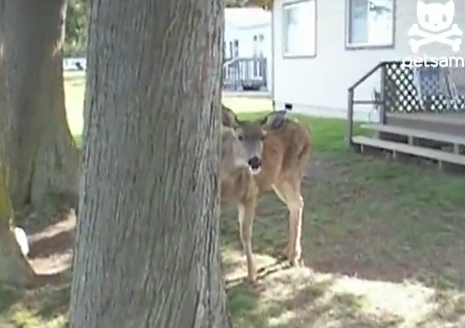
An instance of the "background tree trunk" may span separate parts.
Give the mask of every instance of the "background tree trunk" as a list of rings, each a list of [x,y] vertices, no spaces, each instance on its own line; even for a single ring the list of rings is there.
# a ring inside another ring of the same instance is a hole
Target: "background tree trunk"
[[[10,168],[10,191],[14,208],[30,203],[34,206],[39,206],[46,195],[64,193],[73,195],[77,193],[77,185],[78,153],[67,123],[64,96],[62,57],[61,50],[63,36],[66,7],[66,0],[17,0],[5,2],[6,25],[4,55],[5,59],[6,89],[8,100],[7,110],[11,116],[7,142]]]
[[[18,287],[27,287],[33,284],[35,275],[27,260],[23,256],[11,228],[11,222],[13,213],[7,187],[7,168],[3,159],[6,154],[5,149],[6,142],[5,138],[5,134],[0,134],[0,283],[12,285]],[[5,0],[0,0],[0,131],[4,131],[8,126],[7,116],[5,110],[5,77],[3,69],[4,65],[3,53],[5,20]]]
[[[5,22],[5,6],[6,0],[0,0],[0,131],[5,131],[8,125],[7,122],[7,114],[5,110],[6,95],[5,90],[5,85],[4,62],[4,44]],[[5,146],[5,142],[4,137],[7,135],[4,133],[0,133],[0,158],[4,158],[2,159],[5,160],[5,153],[5,149],[1,148]]]
[[[219,78],[224,20],[223,0],[101,0],[93,2],[89,43],[85,117],[82,185],[70,313],[70,326],[74,328],[137,328],[141,327],[166,328],[219,328],[228,327],[225,305],[225,294],[218,250],[219,218],[219,202],[217,172],[219,141],[216,133],[219,129],[220,82]]]
[[[4,39],[5,23],[4,19],[5,15],[5,0],[0,0],[0,124],[2,124],[4,117],[5,119],[5,114],[3,110],[4,106],[5,96],[5,92],[3,68],[3,57]],[[3,128],[3,125],[0,125],[0,128]]]

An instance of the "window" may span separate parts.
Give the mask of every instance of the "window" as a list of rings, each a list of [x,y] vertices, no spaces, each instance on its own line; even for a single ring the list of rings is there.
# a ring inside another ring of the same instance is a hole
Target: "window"
[[[283,57],[311,57],[316,55],[316,0],[306,0],[297,2],[285,4],[283,6]]]
[[[394,0],[346,0],[346,9],[347,13],[346,26],[346,45],[348,48],[373,47],[385,47],[394,45]]]

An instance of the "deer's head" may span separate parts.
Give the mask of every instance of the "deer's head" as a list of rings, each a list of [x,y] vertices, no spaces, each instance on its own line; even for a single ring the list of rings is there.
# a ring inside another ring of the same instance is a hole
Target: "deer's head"
[[[259,173],[261,169],[263,148],[264,142],[267,136],[268,131],[280,128],[286,120],[286,111],[284,110],[272,112],[263,118],[255,121],[240,121],[232,110],[223,105],[222,106],[222,125],[233,130],[236,138],[236,143],[237,151],[235,156],[235,160],[243,160],[249,167],[252,173],[255,174]]]

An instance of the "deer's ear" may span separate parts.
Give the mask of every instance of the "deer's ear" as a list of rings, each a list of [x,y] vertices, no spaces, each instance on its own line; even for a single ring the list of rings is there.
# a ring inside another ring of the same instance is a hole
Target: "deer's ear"
[[[262,125],[265,130],[271,130],[280,128],[284,123],[286,119],[287,111],[285,110],[280,110],[278,111],[274,111],[267,115],[261,122]]]
[[[226,126],[227,127],[233,127],[231,128],[237,127],[239,122],[235,113],[229,108],[222,104],[222,125]]]

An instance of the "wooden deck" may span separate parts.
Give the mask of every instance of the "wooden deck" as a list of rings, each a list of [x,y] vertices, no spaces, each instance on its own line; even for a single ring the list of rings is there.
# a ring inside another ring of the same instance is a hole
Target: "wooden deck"
[[[465,112],[459,113],[394,113],[390,113],[386,114],[386,124],[389,125],[420,129],[442,133],[465,136]]]
[[[398,153],[412,155],[428,159],[436,160],[441,168],[444,162],[458,165],[465,166],[465,156],[438,150],[431,149],[423,147],[413,146],[407,144],[396,142],[386,141],[362,136],[354,137],[354,142],[360,145],[362,153],[365,147],[369,147],[382,149],[392,151],[394,159]]]
[[[461,112],[459,113],[414,113],[410,114],[396,113],[388,113],[386,118],[395,118],[407,120],[422,120],[430,122],[454,123],[458,123],[464,125],[465,125],[465,113]]]
[[[454,153],[460,153],[460,147],[465,146],[465,137],[446,134],[441,133],[415,129],[399,127],[390,125],[372,124],[361,125],[363,128],[373,130],[379,132],[392,134],[402,136],[408,137],[408,144],[416,144],[416,139],[421,139],[446,143],[453,145]]]
[[[454,164],[465,167],[465,113],[415,113],[409,114],[397,113],[393,114],[391,113],[386,115],[386,119],[385,124],[364,124],[363,128],[374,131],[374,136],[370,138],[365,136],[354,136],[352,140],[355,147],[362,151],[368,148],[380,149],[391,152],[394,158],[399,153],[400,153],[436,161],[441,168],[444,163]]]

